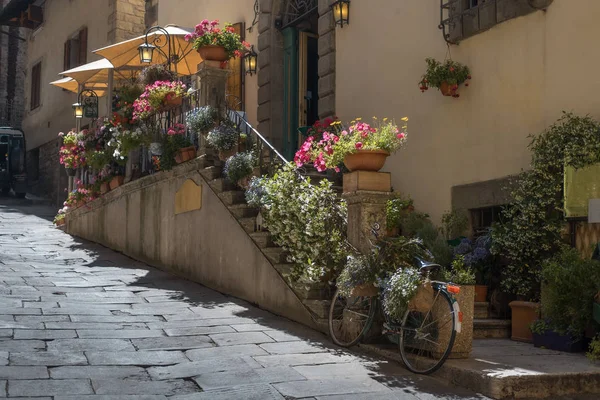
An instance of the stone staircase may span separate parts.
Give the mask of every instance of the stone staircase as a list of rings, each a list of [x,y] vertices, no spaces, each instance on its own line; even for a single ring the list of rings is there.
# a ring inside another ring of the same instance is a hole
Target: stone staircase
[[[327,333],[327,325],[330,302],[333,292],[327,283],[310,283],[293,281],[290,277],[293,267],[287,260],[287,254],[284,249],[276,245],[270,233],[265,229],[258,229],[256,220],[259,210],[246,204],[245,192],[222,176],[222,169],[223,163],[209,150],[201,152],[199,164],[202,168],[198,171],[206,179],[213,190],[261,251],[310,313],[315,323],[320,330]],[[320,174],[325,180],[327,175]]]
[[[510,338],[511,334],[511,320],[490,318],[489,311],[489,302],[475,302],[474,319],[474,325],[473,338],[476,339],[499,338]]]

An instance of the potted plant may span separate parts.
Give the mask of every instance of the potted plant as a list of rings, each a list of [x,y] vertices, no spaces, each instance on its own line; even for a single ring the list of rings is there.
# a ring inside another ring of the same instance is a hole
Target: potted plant
[[[222,61],[220,62],[228,61],[230,58],[241,57],[244,51],[248,50],[251,46],[246,42],[241,40],[240,35],[234,32],[236,31],[231,24],[226,24],[224,29],[219,28],[219,20],[209,21],[205,19],[199,24],[195,28],[194,32],[186,35],[185,40],[193,43],[193,48],[197,50],[203,60]]]
[[[328,131],[323,132],[322,139],[311,135],[304,143],[295,155],[294,160],[298,168],[311,161],[319,173],[329,168],[339,172],[339,165],[343,163],[349,171],[361,170],[366,171],[379,171],[385,163],[387,157],[392,153],[400,149],[406,142],[407,117],[401,119],[404,124],[401,131],[395,123],[385,118],[381,122],[375,118],[373,126],[369,124],[362,122],[360,118],[354,121],[348,129],[344,129],[339,121],[333,123]]]
[[[587,349],[588,341],[586,340],[581,332],[574,332],[569,329],[564,331],[555,329],[550,319],[540,319],[533,322],[530,327],[532,333],[534,346],[540,348],[544,348],[552,350],[568,352],[582,352]]]
[[[221,124],[210,131],[207,137],[207,144],[215,149],[219,152],[219,158],[221,161],[225,161],[230,157],[237,152],[237,147],[240,134],[237,130],[232,127],[225,124]]]
[[[470,72],[468,67],[449,59],[443,62],[440,62],[432,58],[426,58],[427,69],[419,84],[420,89],[423,93],[431,87],[437,87],[444,96],[451,96],[455,98],[461,97],[458,91],[459,85],[464,83],[466,87],[470,85],[468,82],[471,78]]]
[[[65,220],[67,208],[65,206],[64,208],[59,210],[53,221],[54,225],[58,226],[56,227],[64,226],[66,222],[66,218]]]
[[[177,80],[177,74],[169,70],[165,64],[154,64],[144,68],[138,76],[138,80],[144,87],[153,84],[158,81],[173,81]]]
[[[454,254],[463,256],[465,264],[475,273],[476,283],[474,288],[475,292],[475,302],[487,302],[488,286],[491,273],[491,266],[493,262],[493,257],[490,251],[491,245],[491,237],[489,233],[478,237],[473,242],[467,238],[461,239],[459,244],[454,249]]]
[[[256,158],[252,152],[241,152],[234,155],[227,159],[224,168],[224,173],[228,180],[236,184],[240,187],[244,189],[248,188],[250,179],[255,172]]]
[[[189,112],[186,120],[189,128],[193,133],[198,135],[202,134],[204,135],[208,133],[213,128],[218,125],[220,119],[219,110],[209,105],[197,108]]]
[[[63,138],[63,144],[59,151],[59,161],[61,165],[64,165],[68,176],[75,176],[77,168],[82,167],[86,165],[85,154],[85,148],[82,143],[80,143],[77,132],[71,131],[66,134],[60,131],[59,136]]]

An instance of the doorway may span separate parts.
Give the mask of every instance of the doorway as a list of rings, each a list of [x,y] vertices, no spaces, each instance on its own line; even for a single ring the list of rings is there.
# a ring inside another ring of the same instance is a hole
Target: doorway
[[[295,153],[305,138],[299,132],[298,128],[313,125],[318,119],[318,37],[317,33],[318,19],[317,9],[292,22],[282,30],[284,41],[284,90],[283,129],[283,155],[289,160],[293,159]]]

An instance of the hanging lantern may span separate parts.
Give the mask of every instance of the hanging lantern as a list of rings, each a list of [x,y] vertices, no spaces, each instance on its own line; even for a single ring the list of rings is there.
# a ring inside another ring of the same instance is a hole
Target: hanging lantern
[[[153,58],[154,51],[156,47],[156,46],[153,45],[146,42],[146,43],[141,44],[138,48],[139,52],[140,63],[151,63]]]
[[[73,104],[72,107],[74,111],[74,116],[79,119],[83,118],[84,112],[84,106],[80,103],[79,102]]]
[[[244,62],[246,74],[248,74],[251,76],[257,72],[257,59],[258,55],[257,54],[254,50],[254,46],[252,46],[250,52],[244,56]]]
[[[333,12],[334,20],[337,26],[339,24],[342,29],[344,25],[349,25],[349,16],[350,0],[338,0],[331,5],[331,6]]]

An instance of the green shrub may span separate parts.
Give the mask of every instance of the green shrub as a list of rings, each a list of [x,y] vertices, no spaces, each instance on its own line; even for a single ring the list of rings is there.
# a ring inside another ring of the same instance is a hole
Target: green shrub
[[[254,166],[256,165],[256,160],[252,152],[242,152],[234,155],[227,159],[225,165],[224,169],[224,173],[228,180],[234,183],[236,183],[240,180],[249,176],[253,173]]]
[[[460,285],[475,285],[476,281],[475,277],[475,273],[466,265],[464,260],[464,256],[458,255],[452,262],[450,268],[446,268],[442,270],[442,280],[447,282],[451,282]]]
[[[413,200],[409,198],[405,199],[400,197],[396,197],[387,201],[386,206],[386,225],[388,229],[392,229],[400,226],[403,217],[405,216],[408,209],[413,207]]]
[[[215,125],[219,120],[219,110],[211,106],[206,106],[193,110],[188,114],[187,118],[187,122],[188,126],[193,133],[198,134],[202,134],[210,131]]]
[[[207,143],[212,147],[219,151],[225,151],[233,149],[238,144],[238,140],[240,133],[234,128],[224,124],[222,124],[217,127],[213,128],[209,133],[207,137]]]
[[[588,351],[586,355],[590,360],[595,361],[600,360],[600,335],[597,335],[590,343]]]
[[[416,212],[412,212],[405,216],[401,221],[402,235],[410,237],[417,237],[422,240],[424,245],[433,255],[436,262],[443,266],[447,266],[453,261],[453,254],[452,249],[444,238],[440,234],[439,230],[433,225],[427,214]]]
[[[453,209],[452,211],[445,212],[442,217],[442,232],[446,240],[456,239],[464,235],[468,228],[469,220],[467,215],[464,210]]]

